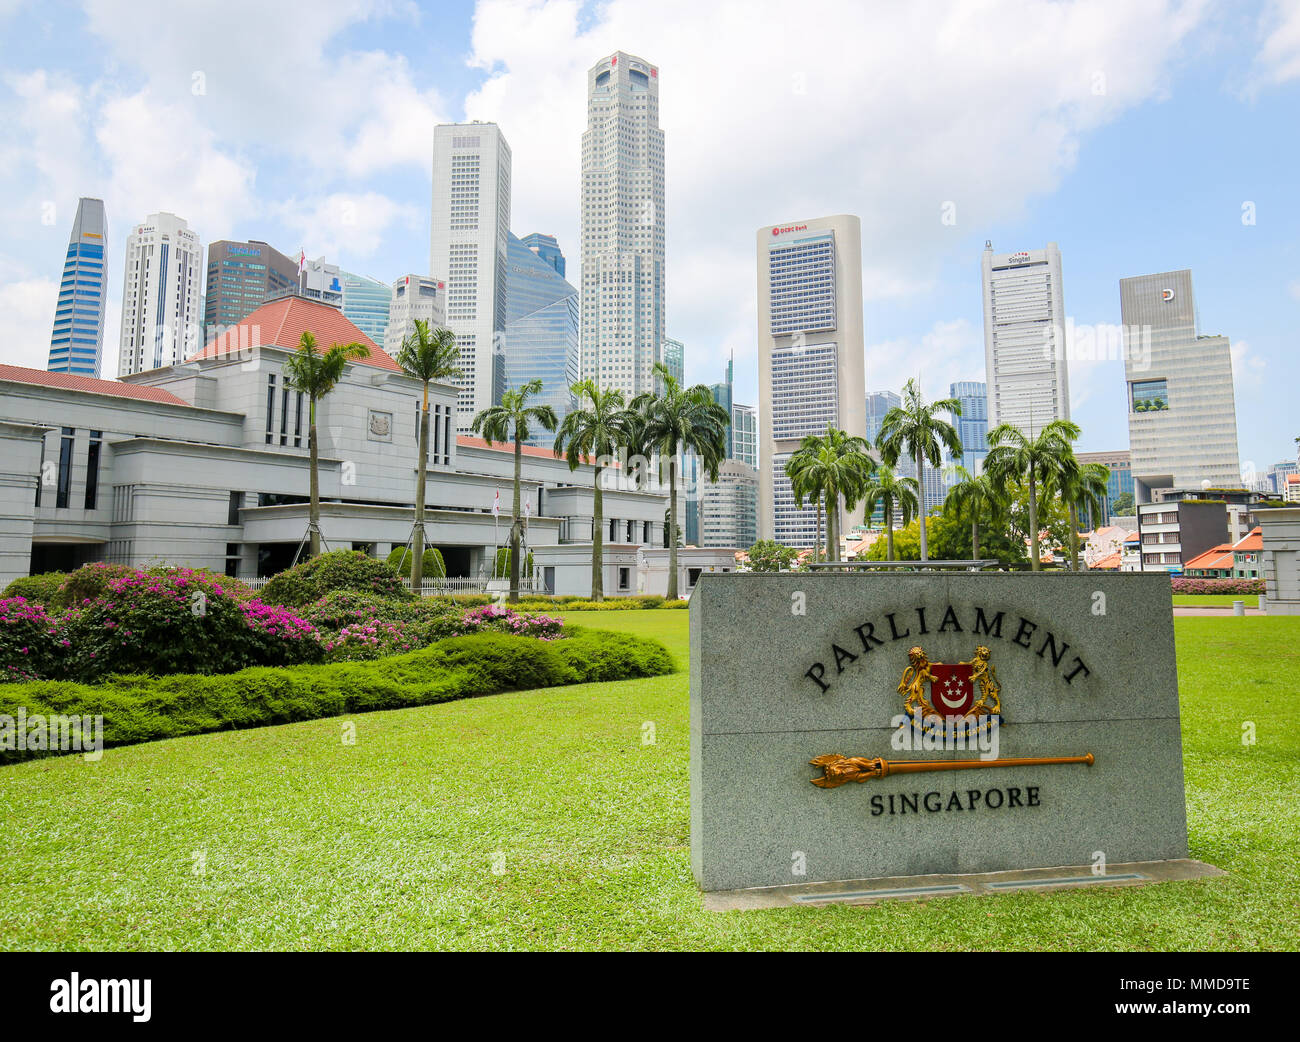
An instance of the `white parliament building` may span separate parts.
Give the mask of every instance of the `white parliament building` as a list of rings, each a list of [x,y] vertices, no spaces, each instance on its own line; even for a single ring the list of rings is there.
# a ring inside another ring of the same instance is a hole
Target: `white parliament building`
[[[111,380],[0,365],[0,589],[16,576],[73,569],[87,562],[188,565],[248,579],[272,575],[294,562],[308,525],[309,463],[307,400],[286,382],[285,363],[309,329],[323,350],[336,343],[361,342],[370,355],[349,366],[336,389],[319,403],[321,530],[328,549],[353,548],[381,557],[407,543],[412,529],[421,386],[332,305],[292,296],[268,302],[186,361]],[[483,578],[491,571],[494,549],[507,542],[512,495],[513,447],[455,434],[456,386],[435,383],[430,389],[431,429],[426,502],[428,544],[441,550],[449,577]],[[523,498],[531,507],[526,540],[534,555],[536,588],[559,594],[589,594],[593,511],[592,468],[584,463],[575,471],[545,448],[523,447]],[[663,591],[667,581],[664,491],[604,491],[605,591],[610,594]],[[689,551],[681,555],[679,584],[685,593],[701,570],[735,567],[730,551]],[[491,511],[500,493],[500,519]]]

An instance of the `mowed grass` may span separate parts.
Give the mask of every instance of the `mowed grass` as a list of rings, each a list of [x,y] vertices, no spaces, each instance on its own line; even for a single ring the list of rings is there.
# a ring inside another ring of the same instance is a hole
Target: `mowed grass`
[[[1258,594],[1173,594],[1173,606],[1200,606],[1231,607],[1234,601],[1241,600],[1247,608],[1258,608],[1260,598]]]
[[[1191,854],[1228,870],[1228,877],[1142,887],[738,913],[703,912],[688,862],[688,714],[686,673],[648,680],[513,693],[428,707],[110,749],[98,765],[71,757],[0,767],[0,947],[54,949],[1188,949],[1295,948],[1300,929],[1300,740],[1292,723],[1299,705],[1300,618],[1177,618]],[[574,613],[573,622],[658,636],[685,664],[687,613],[679,611]],[[1257,745],[1241,744],[1245,721],[1256,724]],[[347,723],[356,726],[356,745],[341,741]]]

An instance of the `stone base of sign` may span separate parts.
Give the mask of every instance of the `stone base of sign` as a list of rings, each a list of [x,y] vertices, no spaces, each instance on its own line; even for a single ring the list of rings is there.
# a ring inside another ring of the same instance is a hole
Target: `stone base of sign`
[[[742,911],[791,906],[816,907],[831,904],[869,904],[890,900],[926,900],[939,897],[974,896],[1031,891],[1037,892],[1103,887],[1136,886],[1162,882],[1211,878],[1227,874],[1214,866],[1190,858],[1108,865],[1105,875],[1094,875],[1092,865],[969,874],[906,876],[708,892],[702,895],[706,911]]]

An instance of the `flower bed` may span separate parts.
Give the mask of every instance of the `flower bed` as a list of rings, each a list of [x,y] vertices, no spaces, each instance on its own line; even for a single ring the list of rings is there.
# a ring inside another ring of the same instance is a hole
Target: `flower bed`
[[[1179,577],[1171,580],[1173,594],[1233,594],[1248,595],[1263,594],[1265,590],[1265,583],[1263,579],[1226,578],[1222,579]]]

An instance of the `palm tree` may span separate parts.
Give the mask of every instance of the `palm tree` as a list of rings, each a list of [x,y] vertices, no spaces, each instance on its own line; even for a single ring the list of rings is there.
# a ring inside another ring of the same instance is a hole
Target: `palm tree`
[[[348,362],[368,357],[371,349],[355,341],[344,345],[335,344],[322,354],[318,351],[316,337],[309,331],[304,331],[301,336],[298,351],[285,361],[285,374],[290,387],[309,396],[310,496],[309,515],[310,555],[313,559],[320,554],[320,513],[318,464],[319,452],[317,422],[317,403],[331,393],[343,375]]]
[[[960,465],[954,469],[959,480],[949,490],[946,497],[945,508],[951,507],[958,518],[968,517],[971,523],[972,543],[972,559],[979,560],[979,529],[981,517],[987,514],[992,520],[1001,513],[1003,499],[986,472],[976,476]]]
[[[1038,493],[1041,488],[1048,489],[1059,474],[1066,459],[1072,456],[1072,442],[1080,436],[1080,428],[1071,421],[1058,419],[1050,422],[1033,438],[1011,424],[1001,424],[988,433],[989,452],[985,460],[985,470],[996,488],[1004,489],[1009,481],[1025,481],[1028,489],[1028,523],[1032,571],[1040,570],[1038,515]]]
[[[571,471],[576,470],[584,456],[592,459],[594,466],[591,599],[598,602],[603,600],[603,524],[602,458],[614,456],[630,439],[629,416],[623,393],[619,388],[601,389],[593,379],[585,379],[573,385],[571,389],[578,402],[578,407],[567,413],[558,430],[554,445],[555,453],[565,455]]]
[[[1080,464],[1072,452],[1064,460],[1060,471],[1055,480],[1055,484],[1070,514],[1070,559],[1072,571],[1078,571],[1078,537],[1079,517],[1082,512],[1099,513],[1108,491],[1109,469],[1102,464],[1093,462]]]
[[[418,451],[418,465],[413,538],[413,556],[411,574],[411,588],[419,597],[423,578],[424,524],[430,417],[429,400],[429,383],[461,376],[461,371],[457,365],[459,351],[452,331],[443,327],[430,328],[427,320],[417,319],[414,323],[414,332],[403,339],[396,361],[409,376],[421,381],[423,389]]]
[[[529,406],[528,399],[542,390],[542,380],[534,379],[515,389],[504,392],[501,403],[481,411],[474,418],[471,428],[475,433],[480,433],[489,444],[514,440],[513,506],[510,536],[510,584],[509,601],[517,604],[519,596],[521,560],[520,547],[522,530],[521,515],[521,473],[522,445],[530,436],[529,422],[535,422],[549,432],[554,431],[557,425],[557,418],[553,408],[548,404]]]
[[[869,446],[865,438],[851,435],[829,426],[825,437],[812,436],[805,438],[787,466],[787,473],[791,475],[792,485],[824,495],[826,503],[827,560],[839,561],[839,517],[841,500],[850,512],[862,498],[875,463],[868,454]]]
[[[962,443],[953,426],[937,414],[946,412],[960,417],[962,407],[957,399],[949,398],[927,403],[915,378],[908,380],[903,390],[903,404],[888,411],[882,422],[878,437],[878,444],[884,462],[892,468],[905,453],[916,463],[916,481],[924,489],[924,466],[926,461],[936,468],[940,465],[941,453],[945,447],[954,459],[961,459]],[[923,508],[920,513],[920,558],[923,563],[928,560],[928,548],[925,512]]]
[[[658,454],[668,460],[670,493],[669,512],[669,567],[667,599],[674,600],[678,597],[677,566],[677,502],[676,465],[679,452],[689,450],[695,453],[710,481],[716,481],[719,467],[726,454],[726,432],[731,419],[728,410],[716,402],[707,386],[700,384],[684,389],[663,363],[655,362],[653,370],[660,393],[647,392],[637,396],[630,406],[641,415],[633,425],[635,446]]]
[[[811,498],[815,508],[815,541],[812,551],[812,562],[823,559],[822,524],[823,490],[810,467],[813,459],[823,443],[819,435],[811,435],[804,438],[798,450],[792,454],[785,466],[785,472],[790,479],[796,508],[802,510],[805,498]]]
[[[904,527],[920,513],[921,491],[919,484],[915,478],[899,476],[889,465],[878,466],[864,490],[865,510],[868,515],[873,514],[877,503],[882,504],[886,534],[886,560],[894,561],[893,532],[893,516],[895,508],[899,509],[901,523]]]

